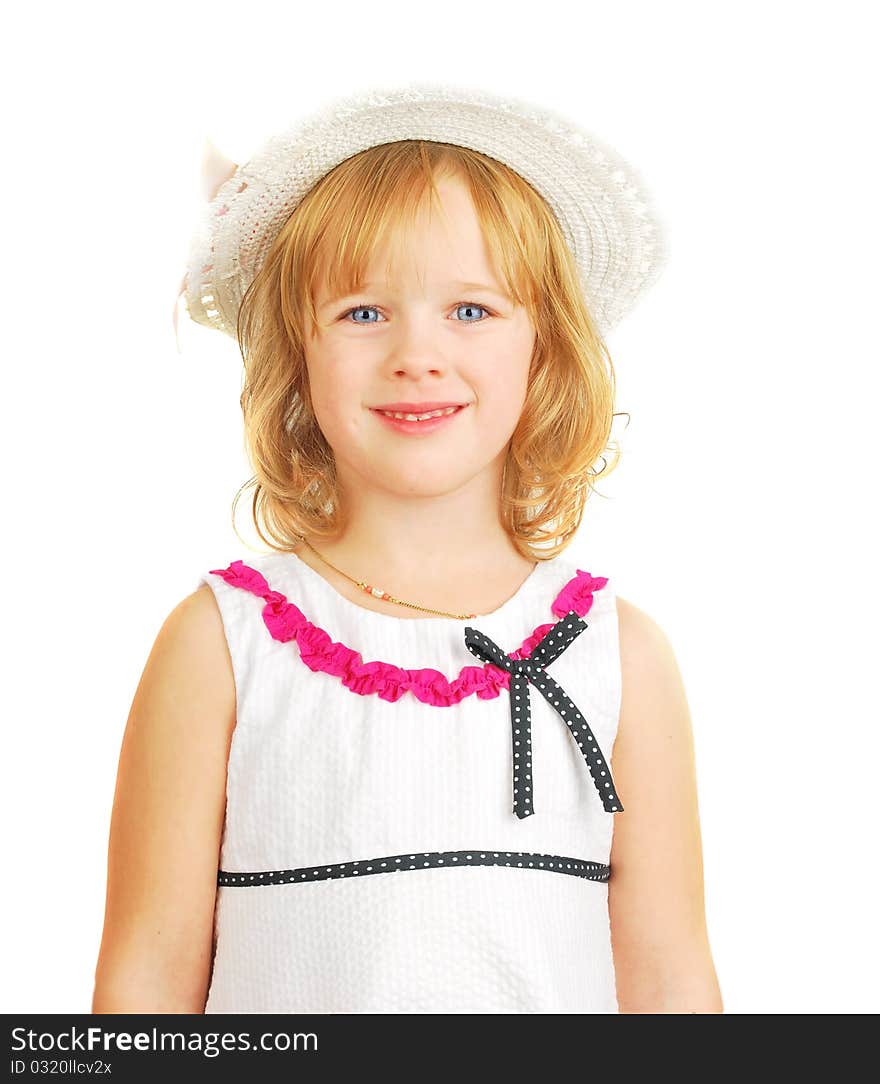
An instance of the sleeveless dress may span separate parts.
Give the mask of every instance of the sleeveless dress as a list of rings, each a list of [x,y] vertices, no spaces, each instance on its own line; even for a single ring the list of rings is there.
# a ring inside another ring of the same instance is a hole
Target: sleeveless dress
[[[622,695],[616,600],[607,577],[591,576],[560,555],[538,563],[514,595],[492,613],[474,618],[399,618],[355,605],[293,552],[249,556],[203,574],[218,604],[234,670],[237,715],[230,750],[214,927],[214,965],[204,1013],[618,1013],[608,907],[613,813],[624,810],[609,769]]]

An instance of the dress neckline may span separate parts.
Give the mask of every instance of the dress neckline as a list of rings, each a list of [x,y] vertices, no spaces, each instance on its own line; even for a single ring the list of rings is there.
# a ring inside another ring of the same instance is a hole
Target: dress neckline
[[[546,575],[543,566],[553,566],[554,559],[538,562],[510,597],[493,610],[472,619],[440,616],[406,617],[383,613],[363,606],[346,597],[332,584],[292,550],[275,555],[296,563],[296,569],[332,601],[350,611],[357,611],[358,616],[368,620],[379,619],[375,622],[399,626],[413,623],[424,627],[429,623],[434,627],[445,629],[456,627],[464,628],[466,620],[495,620],[502,616],[511,608],[532,588],[541,582]]]
[[[320,671],[340,679],[352,692],[394,701],[409,691],[423,702],[447,708],[467,696],[477,695],[484,699],[498,696],[501,689],[510,687],[510,672],[505,662],[501,667],[485,661],[483,667],[468,665],[450,679],[433,667],[408,668],[386,660],[364,660],[360,652],[337,640],[321,626],[314,624],[298,606],[268,581],[264,571],[273,579],[279,567],[271,557],[257,569],[238,559],[226,567],[209,570],[230,584],[263,599],[262,620],[272,638],[282,643],[296,641],[301,661],[313,671]],[[534,649],[547,653],[544,638],[556,630],[557,642],[568,641],[570,628],[592,608],[595,590],[601,590],[609,581],[578,568],[548,607],[557,620],[539,624],[517,649],[506,653],[507,661],[529,659]],[[420,628],[426,628],[426,619],[440,625],[445,632],[461,630],[470,653],[480,655],[468,641],[471,636],[482,645],[502,624],[501,618],[522,600],[527,590],[543,586],[544,578],[565,565],[558,556],[538,564],[511,598],[490,614],[477,618],[483,628],[462,627],[458,618],[422,618]],[[364,609],[343,596],[309,566],[305,566],[321,585],[363,621],[375,618],[387,628],[390,621],[397,629],[416,619],[403,619]],[[288,552],[276,556],[290,557]]]

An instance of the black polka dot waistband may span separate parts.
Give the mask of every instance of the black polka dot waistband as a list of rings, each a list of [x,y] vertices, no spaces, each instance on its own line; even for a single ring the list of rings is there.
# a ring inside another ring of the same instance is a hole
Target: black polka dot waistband
[[[565,874],[595,881],[608,881],[611,872],[609,864],[563,856],[526,852],[501,852],[474,850],[460,850],[401,854],[336,864],[303,867],[292,869],[255,872],[219,870],[217,885],[232,887],[242,887],[311,881],[412,871],[428,868],[460,868],[468,866],[502,866]]]

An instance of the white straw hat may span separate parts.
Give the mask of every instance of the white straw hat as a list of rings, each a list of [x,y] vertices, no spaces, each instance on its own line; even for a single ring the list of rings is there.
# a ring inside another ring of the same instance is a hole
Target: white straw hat
[[[588,306],[603,336],[628,312],[659,275],[669,255],[664,228],[639,173],[612,148],[558,113],[529,103],[479,90],[421,82],[385,88],[376,87],[334,100],[308,118],[270,138],[243,165],[231,163],[206,206],[191,243],[181,290],[189,316],[196,322],[236,338],[236,321],[243,294],[255,277],[281,227],[316,181],[345,159],[372,146],[410,138],[446,142],[477,150],[510,166],[541,194],[555,213],[578,266]]]

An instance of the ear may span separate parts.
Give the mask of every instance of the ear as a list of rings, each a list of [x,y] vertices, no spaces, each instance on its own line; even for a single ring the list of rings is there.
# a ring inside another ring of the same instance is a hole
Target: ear
[[[232,176],[238,167],[238,164],[225,157],[212,142],[208,136],[204,140],[201,169],[201,192],[207,203],[213,200],[222,184]],[[185,292],[187,281],[187,274],[183,275],[177,291],[173,313],[173,326],[178,353],[180,353],[180,345],[178,331],[178,315],[181,296]]]

